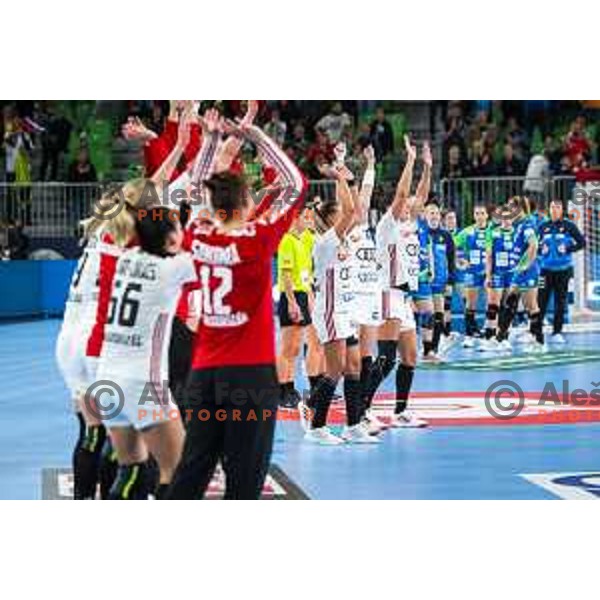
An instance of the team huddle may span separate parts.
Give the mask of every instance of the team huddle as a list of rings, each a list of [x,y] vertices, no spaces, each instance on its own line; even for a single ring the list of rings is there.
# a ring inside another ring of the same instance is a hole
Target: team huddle
[[[344,162],[344,146],[337,146],[334,164],[322,166],[323,175],[335,181],[336,200],[305,204],[308,182],[287,154],[255,122],[258,104],[250,100],[246,115],[238,122],[225,121],[214,108],[199,116],[194,101],[182,101],[163,135],[145,146],[146,178],[133,180],[104,193],[84,226],[83,251],[72,280],[57,349],[58,366],[72,395],[80,431],[73,455],[75,499],[104,499],[202,499],[219,463],[226,477],[225,498],[258,499],[270,464],[278,407],[298,410],[307,441],[321,444],[378,443],[383,429],[427,426],[408,406],[418,360],[438,363],[457,338],[451,319],[452,294],[458,295],[465,309],[465,346],[488,352],[510,349],[509,334],[521,301],[529,316],[531,351],[544,351],[543,319],[551,292],[555,292],[554,333],[559,342],[573,253],[585,242],[573,223],[563,218],[561,202],[551,204],[551,219],[536,223],[526,200],[514,197],[492,211],[483,206],[474,207],[474,224],[458,231],[455,214],[430,199],[432,156],[427,144],[421,149],[422,173],[414,194],[411,187],[418,150],[406,139],[407,160],[388,209],[376,224],[372,224],[370,205],[375,183],[375,157],[371,148],[365,149],[366,168],[360,183]],[[237,157],[243,144],[253,144],[263,164],[263,188],[250,191]],[[391,419],[378,418],[371,406],[379,388],[389,375],[395,374],[395,409]],[[347,423],[339,436],[327,426],[331,403],[342,380]],[[305,340],[310,393],[301,399],[294,388],[296,362]],[[271,270],[275,254],[278,266],[280,340],[277,354]],[[475,318],[483,296],[486,306],[484,331]],[[106,404],[107,388],[112,387],[113,402]],[[546,285],[538,293],[540,276]]]

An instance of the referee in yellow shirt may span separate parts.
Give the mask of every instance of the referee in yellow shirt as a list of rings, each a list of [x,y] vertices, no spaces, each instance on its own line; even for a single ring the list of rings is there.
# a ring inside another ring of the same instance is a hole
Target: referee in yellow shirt
[[[295,221],[289,231],[281,240],[277,255],[279,300],[278,311],[280,326],[280,350],[278,360],[278,374],[282,392],[282,407],[295,408],[301,397],[294,386],[296,360],[301,352],[304,330],[312,324],[311,313],[313,302],[313,279],[312,248],[314,244],[314,235],[307,227],[307,211],[304,211]],[[316,341],[316,336],[308,336],[309,351],[307,358],[307,370],[312,385],[321,373],[320,347],[314,348],[311,337]]]

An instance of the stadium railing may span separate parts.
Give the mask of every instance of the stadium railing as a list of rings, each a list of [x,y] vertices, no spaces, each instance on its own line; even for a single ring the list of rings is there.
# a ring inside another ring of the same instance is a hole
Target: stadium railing
[[[457,215],[460,223],[470,223],[473,205],[480,202],[490,205],[502,203],[515,195],[525,195],[536,201],[538,209],[545,209],[549,200],[559,198],[566,202],[570,200],[575,183],[575,177],[569,176],[559,176],[543,178],[519,177],[444,178],[439,183],[440,196],[443,202],[457,211]]]

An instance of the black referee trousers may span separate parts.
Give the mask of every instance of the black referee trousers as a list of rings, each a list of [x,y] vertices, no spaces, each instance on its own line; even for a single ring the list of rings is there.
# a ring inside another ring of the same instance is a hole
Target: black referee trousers
[[[280,391],[274,365],[230,366],[192,371],[188,380],[183,418],[186,423],[186,439],[182,458],[165,499],[198,499],[203,497],[219,460],[223,466],[226,482],[225,499],[259,499],[270,463]]]
[[[573,274],[573,269],[565,269],[560,271],[556,271],[542,270],[541,275],[543,279],[543,283],[538,292],[538,296],[542,321],[545,317],[550,298],[554,293],[554,307],[553,334],[561,333],[563,328],[565,311],[567,306],[569,281]]]

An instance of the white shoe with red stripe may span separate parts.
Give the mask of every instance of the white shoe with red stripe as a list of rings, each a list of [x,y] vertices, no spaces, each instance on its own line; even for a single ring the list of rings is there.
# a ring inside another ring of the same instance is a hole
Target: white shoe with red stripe
[[[333,434],[327,426],[307,431],[304,437],[304,440],[322,445],[337,445],[344,444],[344,440],[341,438]]]

